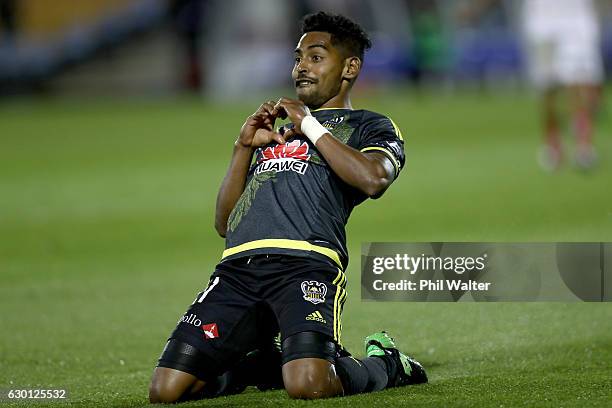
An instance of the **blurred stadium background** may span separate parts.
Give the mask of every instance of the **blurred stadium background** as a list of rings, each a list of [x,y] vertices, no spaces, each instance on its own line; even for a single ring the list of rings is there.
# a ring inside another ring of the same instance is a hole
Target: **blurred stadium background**
[[[344,13],[360,21],[372,33],[374,45],[355,93],[354,106],[389,114],[398,124],[406,137],[407,167],[383,199],[359,206],[349,224],[349,293],[343,329],[344,343],[359,356],[363,336],[382,327],[397,335],[400,343],[430,368],[431,385],[334,401],[340,405],[489,406],[609,406],[612,351],[612,310],[607,303],[538,303],[458,304],[366,303],[359,300],[359,243],[370,241],[612,241],[612,184],[610,103],[604,98],[599,113],[595,141],[600,157],[599,166],[586,174],[567,166],[552,175],[539,170],[534,156],[540,143],[537,102],[523,75],[525,62],[517,20],[517,1],[501,1],[476,22],[465,22],[461,10],[466,1],[375,0],[209,0],[0,0],[0,387],[68,387],[74,406],[139,406],[145,404],[147,383],[165,339],[196,292],[204,285],[224,246],[213,230],[214,199],[240,125],[263,99],[292,95],[289,78],[299,16],[319,8]],[[288,404],[282,392],[252,393],[213,401],[209,405]],[[612,4],[601,2],[602,50],[607,70],[612,70]]]
[[[57,0],[51,6],[47,0],[1,0],[0,5],[0,95],[37,91],[55,94],[75,93],[90,96],[94,94],[128,94],[165,95],[189,89],[214,97],[240,98],[248,91],[268,91],[271,86],[286,87],[291,60],[286,49],[293,46],[299,28],[296,21],[309,10],[326,9],[347,14],[361,22],[373,36],[374,46],[368,56],[361,87],[402,82],[417,84],[432,82],[439,86],[452,88],[467,83],[496,87],[517,86],[521,83],[524,61],[520,31],[520,1],[500,1],[477,21],[467,21],[464,10],[474,0],[387,0],[383,7],[375,0],[298,0],[290,2],[279,0],[92,0],[85,1]],[[602,49],[607,69],[612,67],[612,4],[601,0],[599,10],[602,27]]]

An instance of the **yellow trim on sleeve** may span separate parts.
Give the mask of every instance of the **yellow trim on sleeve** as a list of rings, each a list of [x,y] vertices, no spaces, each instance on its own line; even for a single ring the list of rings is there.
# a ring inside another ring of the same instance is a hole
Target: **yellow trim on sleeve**
[[[224,250],[222,255],[222,259],[236,254],[242,252],[255,249],[266,248],[273,248],[292,249],[316,252],[326,256],[335,262],[342,269],[342,265],[338,253],[330,248],[314,245],[306,241],[302,241],[286,239],[264,239],[260,240],[252,241]]]
[[[401,131],[394,121],[390,118],[389,119],[394,128],[395,132],[399,139],[403,141],[404,140]]]
[[[399,162],[393,153],[389,151],[389,150],[382,147],[374,146],[369,146],[371,147],[366,147],[362,149],[361,148],[361,152],[374,151],[381,151],[387,155],[392,161],[394,165],[395,169],[395,175],[399,174],[401,167]]]

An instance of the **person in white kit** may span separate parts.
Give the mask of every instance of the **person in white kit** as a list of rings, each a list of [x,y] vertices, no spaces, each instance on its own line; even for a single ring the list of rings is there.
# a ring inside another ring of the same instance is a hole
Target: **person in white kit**
[[[593,145],[594,117],[597,106],[604,74],[600,45],[600,31],[595,6],[591,0],[523,0],[522,19],[528,62],[528,73],[533,84],[541,92],[544,144],[539,156],[540,165],[547,170],[556,170],[563,161],[561,134],[562,117],[558,105],[561,90],[566,91],[572,106],[572,121],[576,142],[574,153],[574,164],[582,169],[591,168],[596,162],[596,154]]]

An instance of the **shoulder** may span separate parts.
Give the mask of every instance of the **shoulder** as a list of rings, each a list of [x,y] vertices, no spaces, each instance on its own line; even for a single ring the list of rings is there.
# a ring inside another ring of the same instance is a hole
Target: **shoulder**
[[[381,153],[387,156],[391,161],[395,168],[396,178],[405,163],[404,144],[403,138],[401,132],[393,120],[387,116],[372,111],[362,110],[358,130],[350,145],[356,149],[364,153],[372,152]]]
[[[375,112],[367,110],[361,110],[361,115],[360,126],[362,133],[366,133],[363,136],[369,133],[379,133],[383,132],[396,137],[403,142],[403,136],[401,130],[393,120],[388,116]]]

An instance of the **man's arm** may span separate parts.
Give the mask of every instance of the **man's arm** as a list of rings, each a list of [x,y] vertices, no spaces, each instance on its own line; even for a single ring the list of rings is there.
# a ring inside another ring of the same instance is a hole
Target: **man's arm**
[[[221,237],[225,237],[227,226],[227,222],[230,214],[245,188],[246,180],[254,149],[253,147],[243,145],[237,141],[234,147],[230,165],[221,185],[217,197],[215,219],[215,229]]]
[[[395,170],[394,166],[387,156],[379,152],[363,153],[339,141],[328,132],[316,141],[316,147],[335,173],[346,183],[359,190],[370,197],[377,197],[382,194],[395,178]],[[283,110],[295,126],[293,132],[301,134],[301,126],[303,118],[309,114],[302,102],[285,98],[281,98],[276,105],[277,110]],[[288,133],[285,137],[290,138],[292,134]]]
[[[268,101],[260,106],[258,110],[246,120],[241,129],[240,136],[236,141],[228,170],[218,192],[216,205],[215,222],[215,229],[221,237],[225,237],[227,230],[227,222],[230,214],[244,190],[249,169],[255,148],[267,144],[273,140],[281,144],[285,142],[285,137],[273,131],[274,122],[276,118],[273,101]]]
[[[393,181],[395,174],[395,169],[391,162],[384,154],[375,152],[369,153],[363,153],[343,143],[334,137],[329,132],[317,141],[316,148],[322,155],[335,173],[346,183],[356,188],[370,197],[379,197]]]

